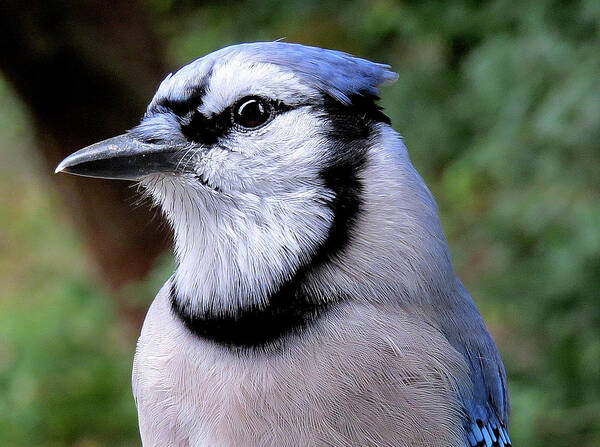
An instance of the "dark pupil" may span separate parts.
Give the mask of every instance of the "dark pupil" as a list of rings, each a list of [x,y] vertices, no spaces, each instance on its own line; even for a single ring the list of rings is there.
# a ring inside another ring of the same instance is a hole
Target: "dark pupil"
[[[237,109],[235,118],[237,123],[245,127],[256,127],[264,123],[268,117],[268,113],[263,103],[256,99],[252,99],[245,102]]]

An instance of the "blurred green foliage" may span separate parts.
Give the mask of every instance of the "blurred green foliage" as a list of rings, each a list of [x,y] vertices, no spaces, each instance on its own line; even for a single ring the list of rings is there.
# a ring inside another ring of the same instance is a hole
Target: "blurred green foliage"
[[[0,82],[0,247],[0,446],[53,446],[76,445],[82,447],[124,445],[138,445],[135,408],[128,381],[133,343],[121,342],[123,333],[115,324],[115,317],[106,293],[92,277],[81,243],[63,218],[55,212],[60,208],[57,194],[48,191],[46,175],[40,176],[42,168],[32,156],[32,141],[28,121],[4,82]]]
[[[400,76],[397,83],[382,90],[384,107],[405,139],[414,163],[436,196],[456,267],[478,305],[501,350],[508,371],[512,402],[511,435],[516,446],[600,446],[600,63],[600,3],[596,0],[566,1],[448,1],[396,2],[389,0],[300,0],[197,3],[183,0],[148,0],[147,5],[167,48],[171,69],[231,42],[281,39],[345,50],[367,58],[391,64]],[[57,211],[60,204],[32,164],[27,120],[4,83],[0,85],[0,192],[0,267],[0,446],[138,445],[134,406],[128,386],[133,343],[115,326],[115,311],[83,262],[82,245]]]

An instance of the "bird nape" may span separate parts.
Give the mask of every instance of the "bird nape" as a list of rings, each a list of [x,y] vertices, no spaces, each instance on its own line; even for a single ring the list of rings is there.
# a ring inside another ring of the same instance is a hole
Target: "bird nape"
[[[405,146],[377,103],[378,87],[398,78],[388,67],[336,51],[282,42],[256,42],[227,47],[201,58],[164,78],[140,123],[125,134],[85,148],[64,159],[55,172],[137,181],[165,215],[173,228],[178,267],[151,305],[138,342],[133,371],[133,385],[143,446],[470,446],[510,446],[507,430],[509,407],[505,371],[499,354],[473,302],[454,272],[431,194],[409,160]]]

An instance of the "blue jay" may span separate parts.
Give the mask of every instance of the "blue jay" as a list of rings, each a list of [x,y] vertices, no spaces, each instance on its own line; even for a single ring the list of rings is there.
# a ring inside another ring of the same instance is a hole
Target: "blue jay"
[[[453,270],[433,197],[411,163],[404,144],[377,103],[378,86],[398,78],[388,67],[340,52],[284,42],[259,42],[229,46],[190,63],[162,81],[140,124],[123,135],[86,147],[63,160],[55,172],[136,181],[163,212],[173,228],[178,267],[149,308],[137,347],[133,369],[133,384],[143,446],[392,446],[396,447],[511,446],[507,431],[509,407],[505,373],[501,358],[472,300]]]

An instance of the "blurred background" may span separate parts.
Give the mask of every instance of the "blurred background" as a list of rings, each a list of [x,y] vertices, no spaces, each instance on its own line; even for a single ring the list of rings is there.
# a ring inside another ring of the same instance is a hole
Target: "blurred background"
[[[414,163],[434,193],[458,273],[473,296],[500,348],[508,371],[512,404],[511,433],[515,446],[600,446],[600,3],[596,0],[566,1],[541,0],[433,1],[352,0],[210,1],[173,0],[117,1],[0,1],[0,350],[0,446],[139,446],[135,409],[130,390],[130,370],[136,338],[147,305],[174,268],[167,229],[156,211],[149,210],[129,184],[51,175],[59,159],[81,147],[136,125],[161,78],[183,64],[230,43],[278,39],[344,50],[376,61],[389,63],[399,74],[398,82],[382,90],[382,104],[406,143]]]

